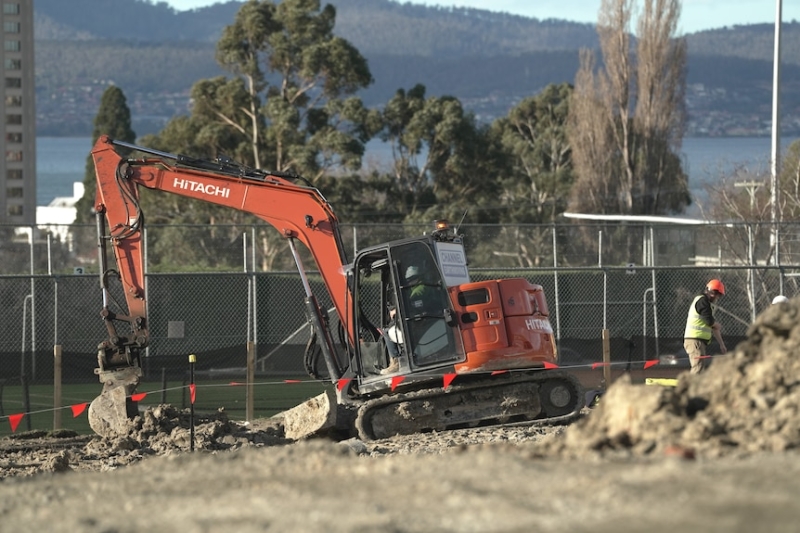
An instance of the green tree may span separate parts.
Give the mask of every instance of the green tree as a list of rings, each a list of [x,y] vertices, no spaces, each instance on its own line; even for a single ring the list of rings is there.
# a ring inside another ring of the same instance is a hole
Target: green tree
[[[131,116],[124,93],[118,86],[111,86],[103,92],[98,110],[93,123],[92,141],[93,145],[101,135],[107,135],[113,139],[131,143],[135,143],[136,137],[131,125]],[[76,223],[88,223],[93,221],[93,212],[96,189],[96,180],[94,163],[90,153],[87,157],[85,174],[83,182],[84,186],[84,194],[76,204]]]
[[[567,124],[572,87],[567,83],[558,85],[549,85],[539,94],[524,100],[509,112],[508,116],[498,120],[493,125],[493,131],[501,138],[503,147],[510,155],[510,170],[500,178],[503,188],[504,220],[522,223],[544,223],[553,222],[556,216],[566,209],[566,200],[574,180],[571,156],[572,151],[567,136]]]
[[[500,214],[499,221],[505,223],[489,238],[484,238],[471,253],[471,257],[480,257],[498,266],[521,267],[536,267],[546,263],[551,264],[552,232],[548,227],[522,227],[517,224],[541,224],[555,221],[556,216],[565,210],[570,188],[574,181],[570,146],[567,139],[567,121],[572,90],[570,84],[548,85],[540,94],[525,99],[505,116],[492,124],[490,137],[500,143],[500,151],[505,157],[496,161],[485,177],[493,185],[499,182],[499,193],[493,195]]]
[[[378,113],[367,110],[358,98],[347,96],[373,82],[366,60],[345,40],[332,34],[337,12],[330,4],[321,9],[319,0],[288,0],[278,3],[267,0],[251,0],[242,5],[232,24],[226,27],[217,46],[217,61],[234,76],[201,80],[192,87],[193,106],[191,116],[174,118],[158,135],[146,137],[141,143],[161,150],[207,159],[226,156],[247,165],[302,175],[311,182],[319,181],[327,170],[339,168],[354,170],[360,168],[365,144],[376,128]],[[197,224],[240,224],[255,221],[254,217],[213,205],[146,192],[142,197],[146,212],[157,212],[159,220],[173,224],[182,221]],[[286,246],[282,238],[265,227],[258,238],[272,255],[261,264],[273,265],[275,256]],[[188,256],[198,250],[176,244],[164,258],[173,257],[179,248]],[[233,230],[225,238],[233,238],[237,232]]]
[[[424,146],[420,139],[407,133],[409,126],[415,115],[423,113],[425,105],[425,86],[418,84],[407,92],[403,89],[398,89],[395,94],[384,107],[381,118],[382,127],[378,137],[390,146],[392,154],[392,173],[399,189],[405,195],[405,202],[414,205],[425,192],[429,192],[425,175],[427,168],[424,161],[420,160]]]
[[[193,87],[194,115],[204,119],[204,128],[219,126],[232,132],[226,139],[229,145],[219,147],[242,158],[247,147],[250,153],[242,162],[279,171],[294,171],[313,181],[330,168],[340,167],[352,170],[360,168],[365,143],[372,135],[371,124],[377,115],[367,110],[358,98],[348,96],[373,82],[366,60],[349,42],[333,34],[337,10],[330,4],[321,9],[319,0],[286,0],[278,4],[268,0],[251,0],[242,6],[233,23],[225,28],[217,46],[217,61],[235,76],[232,80],[221,77],[199,82]]]
[[[419,84],[407,91],[400,89],[384,108],[381,117],[381,128],[377,136],[391,147],[393,160],[391,172],[399,193],[398,200],[407,214],[406,222],[429,222],[435,218],[460,218],[468,207],[472,211],[471,221],[485,221],[488,211],[483,208],[491,199],[493,185],[490,177],[497,174],[497,160],[502,159],[498,143],[493,142],[488,128],[480,127],[472,114],[465,112],[459,100],[451,96],[425,97],[426,88]]]

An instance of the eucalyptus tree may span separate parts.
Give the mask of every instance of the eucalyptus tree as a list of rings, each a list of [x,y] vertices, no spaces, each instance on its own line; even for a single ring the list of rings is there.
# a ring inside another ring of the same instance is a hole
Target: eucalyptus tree
[[[321,6],[319,0],[250,0],[242,5],[231,24],[224,29],[217,44],[216,59],[231,75],[202,80],[195,83],[191,91],[192,103],[191,115],[173,119],[158,135],[146,137],[142,142],[161,150],[205,158],[228,157],[244,164],[268,170],[297,174],[316,184],[327,171],[338,169],[350,171],[360,168],[365,145],[378,126],[378,112],[368,110],[354,94],[373,82],[366,59],[347,41],[333,34],[337,11],[330,5]],[[256,221],[253,217],[231,210],[189,201],[145,194],[148,205],[158,205],[156,220],[173,223],[183,221],[209,225],[227,223],[236,225]],[[265,228],[259,231],[264,269],[276,266],[275,259],[284,246],[275,233]],[[242,232],[234,226],[217,245],[222,247]],[[176,257],[178,248],[165,244],[163,258]],[[202,250],[186,248],[185,255],[190,256]]]
[[[500,266],[529,267],[539,266],[552,259],[552,229],[540,225],[551,222],[566,208],[566,200],[574,180],[571,156],[572,151],[567,138],[567,122],[572,86],[565,84],[547,86],[540,94],[526,98],[511,110],[507,116],[496,120],[491,126],[491,138],[496,139],[505,158],[497,168],[497,192],[495,200],[499,221],[504,223],[492,238],[484,240],[479,253],[492,256],[491,263]]]
[[[565,83],[558,85],[548,85],[541,93],[525,99],[512,109],[507,116],[495,121],[492,128],[501,139],[502,145],[509,155],[510,169],[502,178],[502,196],[505,220],[524,223],[544,223],[553,222],[556,216],[566,209],[566,200],[574,180],[572,161],[572,150],[567,137],[567,123],[572,86]]]
[[[250,153],[245,161],[256,166],[278,171],[295,171],[313,181],[326,170],[337,166],[353,170],[360,167],[365,142],[371,137],[370,121],[376,118],[353,94],[373,82],[366,59],[346,40],[333,34],[337,10],[331,5],[320,6],[319,0],[285,0],[279,3],[268,0],[251,0],[242,5],[232,24],[225,28],[217,45],[217,61],[232,74],[232,78],[219,77],[198,82],[192,89],[193,113],[210,128],[231,130],[230,145],[222,147],[244,158],[246,145]]]
[[[498,161],[503,159],[498,143],[493,141],[489,129],[479,125],[472,114],[465,111],[460,101],[452,96],[425,96],[426,88],[419,84],[407,91],[400,89],[384,108],[382,114],[382,127],[377,136],[391,147],[393,161],[391,172],[409,222],[429,222],[435,218],[460,218],[469,209],[471,222],[482,222],[495,214],[486,209],[496,191],[497,177],[500,173]]]

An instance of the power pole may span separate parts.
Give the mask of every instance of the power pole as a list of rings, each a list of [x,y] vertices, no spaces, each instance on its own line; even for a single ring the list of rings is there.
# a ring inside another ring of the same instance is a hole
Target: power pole
[[[746,188],[750,198],[750,211],[749,216],[752,217],[755,205],[755,193],[758,188],[763,184],[756,181],[750,180],[752,181],[742,181],[734,183],[734,187]]]

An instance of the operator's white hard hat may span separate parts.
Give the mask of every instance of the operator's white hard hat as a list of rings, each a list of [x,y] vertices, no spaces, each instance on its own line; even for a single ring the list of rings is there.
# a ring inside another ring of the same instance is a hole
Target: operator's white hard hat
[[[789,300],[786,296],[782,295],[778,295],[772,300],[772,304],[777,304],[783,302],[788,302]]]
[[[412,265],[407,268],[407,269],[405,273],[405,278],[408,279],[419,276],[419,269],[416,265]]]

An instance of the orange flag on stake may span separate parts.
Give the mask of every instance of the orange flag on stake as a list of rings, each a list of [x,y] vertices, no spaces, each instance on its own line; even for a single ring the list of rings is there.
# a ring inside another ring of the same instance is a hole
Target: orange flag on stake
[[[72,405],[71,408],[73,414],[73,418],[75,418],[82,414],[86,408],[88,404],[84,402],[85,403]]]
[[[286,379],[288,380],[284,380],[284,383],[300,383],[303,381],[299,380],[292,380]]]
[[[196,392],[196,386],[195,384],[191,384],[189,385],[190,393],[190,400],[191,404],[195,404]]]
[[[453,373],[449,373],[444,375],[443,380],[443,386],[446,390],[447,389],[455,378],[456,378],[457,374]]]
[[[131,397],[132,401],[137,402],[142,401],[147,395],[146,391],[141,393],[139,393],[131,395]]]
[[[12,432],[15,432],[19,424],[24,416],[24,413],[20,413],[18,414],[10,415],[9,417],[9,421]]]
[[[644,364],[644,369],[647,369],[653,366],[655,366],[659,364],[659,360],[646,360]]]
[[[544,362],[544,365],[545,369],[557,369],[559,368],[558,365],[554,364],[555,363]]]
[[[608,363],[604,363],[596,362],[592,364],[592,369],[595,369],[600,367],[609,366],[609,364]]]
[[[350,378],[342,378],[337,381],[337,388],[340,392],[341,391],[348,385],[351,380]]]

